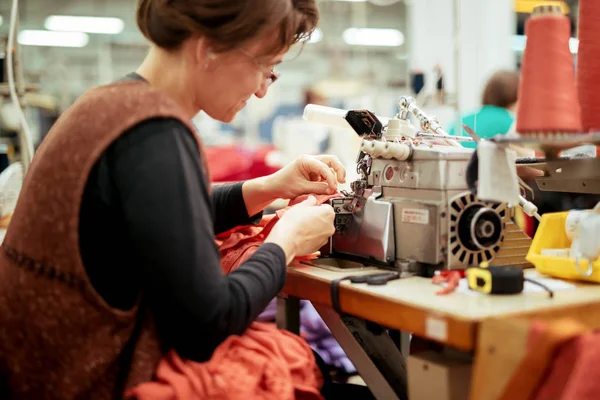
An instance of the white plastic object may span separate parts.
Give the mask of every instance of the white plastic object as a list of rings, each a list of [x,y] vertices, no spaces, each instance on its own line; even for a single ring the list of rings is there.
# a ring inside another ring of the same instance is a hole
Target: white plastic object
[[[333,127],[351,129],[351,127],[345,119],[348,110],[346,110],[318,105],[308,104],[304,110],[303,118],[306,120],[322,124]]]
[[[600,255],[600,214],[593,213],[587,218],[581,221],[580,228],[580,235],[578,239],[578,249],[582,257],[583,257],[591,261],[596,260]]]
[[[525,214],[529,216],[534,216],[538,211],[538,210],[537,206],[533,203],[525,199],[524,197],[520,196],[519,199],[520,200],[519,204],[522,208]]]
[[[23,167],[21,163],[13,163],[0,174],[0,219],[4,218],[11,214],[15,209],[19,194],[21,190],[23,179]]]
[[[393,118],[388,121],[388,128],[385,136],[389,139],[396,137],[408,137],[414,139],[416,136],[417,130],[415,126],[408,120]]]
[[[410,157],[411,149],[408,145],[392,142],[387,142],[372,140],[363,140],[361,143],[361,151],[372,156],[387,159],[394,159],[402,161],[406,160]]]

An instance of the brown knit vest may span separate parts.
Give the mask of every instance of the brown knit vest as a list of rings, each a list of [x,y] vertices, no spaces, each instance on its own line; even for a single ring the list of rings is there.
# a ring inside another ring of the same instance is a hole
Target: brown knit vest
[[[113,309],[95,292],[86,275],[80,255],[78,230],[81,200],[88,177],[93,166],[109,145],[130,128],[147,119],[157,117],[177,118],[195,132],[181,109],[169,98],[146,83],[137,81],[116,83],[90,90],[60,117],[36,153],[25,180],[19,200],[0,252],[0,398],[30,399],[121,398],[124,389],[151,379],[161,355],[159,343],[150,314],[144,306],[144,295],[140,293],[136,306],[127,312]]]

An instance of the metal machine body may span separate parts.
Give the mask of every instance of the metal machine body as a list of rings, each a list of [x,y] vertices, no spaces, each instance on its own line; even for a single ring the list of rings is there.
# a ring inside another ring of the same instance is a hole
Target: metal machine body
[[[364,136],[357,162],[361,178],[351,184],[352,192],[330,201],[336,213],[336,232],[321,251],[323,256],[363,260],[368,264],[387,266],[404,271],[422,271],[422,266],[437,269],[460,269],[494,260],[504,245],[507,224],[511,224],[512,211],[507,204],[482,201],[468,189],[466,178],[467,166],[474,150],[459,146],[435,144],[432,140],[452,141],[465,138],[449,137],[437,124],[430,121],[411,99],[401,98],[398,118],[388,120],[387,131],[370,133]],[[431,127],[423,136],[415,127],[412,133],[407,110],[413,113],[423,125]]]

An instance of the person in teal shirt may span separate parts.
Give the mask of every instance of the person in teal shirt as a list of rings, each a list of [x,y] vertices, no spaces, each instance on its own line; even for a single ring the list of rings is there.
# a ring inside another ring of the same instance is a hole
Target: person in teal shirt
[[[515,120],[515,116],[520,76],[518,72],[501,70],[495,73],[488,79],[482,97],[482,107],[476,112],[465,115],[462,119],[462,124],[469,126],[481,139],[488,139],[499,134],[508,134]],[[460,142],[464,147],[475,148],[477,143],[471,142]],[[455,129],[454,123],[449,130],[449,134],[454,135]],[[462,130],[462,136],[469,136],[466,131]]]

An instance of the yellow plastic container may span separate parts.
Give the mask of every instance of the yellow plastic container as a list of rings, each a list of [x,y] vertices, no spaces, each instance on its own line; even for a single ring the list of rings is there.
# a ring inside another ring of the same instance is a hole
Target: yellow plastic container
[[[543,215],[537,231],[535,235],[526,259],[534,265],[537,271],[543,274],[559,278],[575,280],[580,280],[600,283],[600,257],[592,263],[592,272],[590,276],[585,276],[590,264],[586,258],[579,261],[579,269],[577,267],[574,259],[561,257],[542,256],[540,252],[544,249],[565,249],[571,247],[571,242],[567,237],[565,231],[565,224],[568,212],[560,212],[558,213],[547,213]]]

